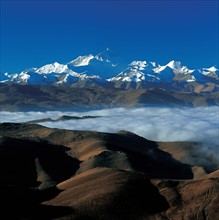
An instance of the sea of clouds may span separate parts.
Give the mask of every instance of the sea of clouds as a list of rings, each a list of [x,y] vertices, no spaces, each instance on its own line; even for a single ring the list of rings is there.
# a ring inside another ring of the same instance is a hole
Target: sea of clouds
[[[8,112],[0,111],[0,122],[24,122],[37,119],[47,118],[56,119],[62,115],[77,116],[102,116],[102,117],[79,120],[69,120],[53,122],[49,122],[39,123],[42,125],[53,128],[58,128],[76,130],[94,130],[104,132],[115,132],[121,130],[125,130],[133,132],[148,139],[159,141],[193,141],[213,143],[219,143],[219,111],[218,107],[208,107],[186,108],[169,108],[148,107],[144,108],[135,108],[131,109],[121,108],[108,109],[88,111],[83,113],[79,112],[61,112],[57,111],[39,112]]]
[[[56,119],[62,115],[75,116],[102,116],[97,118],[92,118],[80,120],[69,120],[53,122],[45,122],[40,124],[48,127],[75,130],[92,130],[104,132],[116,132],[120,130],[125,130],[133,132],[147,139],[166,142],[167,141],[191,141],[200,143],[199,156],[199,160],[203,157],[211,158],[212,162],[219,164],[219,111],[218,107],[208,107],[186,108],[170,108],[147,107],[143,108],[135,108],[131,109],[121,108],[95,110],[84,112],[61,112],[57,111],[39,112],[0,112],[0,122],[24,122],[38,119],[47,118]]]

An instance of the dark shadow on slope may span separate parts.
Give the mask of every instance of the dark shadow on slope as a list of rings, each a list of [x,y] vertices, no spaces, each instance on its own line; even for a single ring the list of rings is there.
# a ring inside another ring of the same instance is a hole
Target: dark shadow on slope
[[[123,192],[119,195],[116,198],[112,203],[112,207],[109,207],[107,211],[115,216],[115,219],[124,219],[129,220],[136,219],[140,219],[141,216],[144,217],[148,216],[152,214],[159,213],[168,209],[169,205],[166,199],[161,195],[156,187],[143,175],[136,175],[136,177],[131,179],[126,184],[123,189]]]
[[[97,198],[92,200],[88,200],[87,202],[80,206],[76,207],[75,213],[78,218],[72,218],[75,219],[87,219],[118,220],[124,220],[147,219],[146,217],[154,214],[162,212],[168,209],[169,205],[167,201],[159,192],[159,191],[150,181],[144,174],[133,172],[120,171],[122,175],[111,184],[117,184],[117,187],[113,193],[106,194],[102,197]],[[122,177],[125,173],[129,176],[127,180],[125,176]]]
[[[58,219],[62,217],[68,216],[68,215],[72,214],[72,210],[70,207],[54,206],[50,206],[38,205],[40,206],[31,207],[25,206],[27,207],[22,207],[16,208],[12,207],[8,208],[7,206],[7,211],[5,210],[0,214],[0,218],[6,220],[47,220]]]
[[[149,90],[145,90],[145,92],[141,95],[139,97],[139,103],[155,106],[166,106],[170,107],[179,106],[183,106],[187,105],[191,106],[190,102],[187,103],[185,100],[178,98],[174,97],[174,94],[168,90],[166,91],[159,89],[147,89]],[[165,84],[161,84],[164,86],[165,88]]]
[[[52,207],[40,205],[43,201],[50,200],[59,194],[62,190],[57,189],[55,185],[59,182],[67,179],[71,176],[75,174],[79,167],[80,161],[71,157],[66,154],[68,147],[53,145],[43,141],[33,141],[22,139],[18,139],[6,137],[0,137],[0,201],[1,209],[0,218],[4,217],[4,219],[50,219],[54,217],[66,215],[73,212],[69,207]],[[36,159],[43,170],[40,171],[45,173],[48,177],[39,182],[38,177],[39,174],[37,168]],[[44,183],[43,189],[37,188]],[[47,178],[49,178],[50,182],[46,184]]]
[[[4,184],[0,183],[0,204],[1,210],[0,215],[0,219],[9,220],[14,219],[18,220],[23,219],[43,219],[47,220],[64,216],[71,214],[74,211],[69,207],[49,206],[40,204],[41,202],[49,200],[57,196],[61,191],[55,187],[50,187],[46,189],[42,190],[32,187],[28,187],[23,185],[15,184],[14,185],[10,184]]]
[[[0,137],[0,167],[1,183],[15,184],[31,186],[36,186],[37,173],[36,168],[35,159],[38,158],[43,168],[53,181],[57,183],[67,179],[71,176],[75,174],[79,167],[80,161],[67,155],[66,152],[69,148],[63,146],[53,145],[41,140],[37,140],[32,141],[23,139],[19,139],[6,137]]]
[[[170,154],[158,149],[156,142],[147,140],[141,137],[129,132],[122,132],[122,131],[117,134],[110,134],[105,136],[106,141],[108,149],[116,151],[122,151],[126,153],[128,157],[129,161],[134,169],[138,171],[143,172],[149,176],[155,178],[178,179],[193,179],[193,173],[190,165],[184,164],[180,162],[173,158]]]

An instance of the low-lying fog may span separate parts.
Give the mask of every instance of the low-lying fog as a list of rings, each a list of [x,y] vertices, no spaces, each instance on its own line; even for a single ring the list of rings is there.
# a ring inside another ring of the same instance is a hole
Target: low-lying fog
[[[75,130],[93,130],[105,132],[115,132],[119,130],[124,130],[131,131],[150,140],[161,141],[194,141],[203,143],[208,153],[214,154],[214,157],[218,158],[219,156],[218,150],[219,142],[219,112],[218,107],[208,107],[186,108],[164,108],[148,107],[146,108],[141,108],[129,109],[121,108],[97,110],[89,111],[81,113],[79,112],[60,112],[56,111],[50,112],[0,112],[0,118],[1,122],[24,122],[37,119],[47,118],[56,119],[62,115],[77,116],[102,116],[102,117],[79,120],[70,120],[39,123],[42,125],[53,128],[61,128]]]
[[[219,112],[218,107],[179,108],[158,108],[154,107],[152,108],[148,107],[146,108],[140,108],[130,109],[120,108],[97,110],[89,111],[81,113],[79,112],[61,112],[57,111],[43,112],[0,112],[0,122],[24,122],[37,119],[47,118],[56,119],[62,115],[75,116],[102,116],[102,117],[79,120],[69,120],[53,122],[44,122],[39,124],[53,128],[61,128],[75,130],[93,130],[105,132],[115,132],[119,130],[127,130],[135,133],[148,139],[159,141],[206,141],[210,143],[217,143],[219,136]]]

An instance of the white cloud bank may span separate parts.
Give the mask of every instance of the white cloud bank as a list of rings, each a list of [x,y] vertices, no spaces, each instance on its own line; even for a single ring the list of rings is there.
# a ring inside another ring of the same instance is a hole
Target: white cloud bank
[[[81,113],[77,112],[60,112],[56,111],[52,112],[0,112],[0,122],[23,122],[31,120],[40,119],[49,117],[50,118],[55,119],[63,115],[76,116],[90,115],[91,116],[101,116],[103,117],[81,120],[70,120],[54,122],[49,122],[41,123],[42,125],[53,128],[61,128],[75,130],[93,130],[105,132],[115,132],[119,130],[127,130],[135,133],[148,139],[159,141],[206,141],[210,143],[213,142],[218,141],[219,135],[219,112],[218,107],[179,108],[154,108],[149,107],[147,108],[141,108],[129,109],[121,108],[98,110],[90,111]]]
[[[42,125],[53,128],[61,128],[75,130],[93,130],[105,132],[115,132],[121,130],[125,130],[133,132],[148,139],[158,141],[190,141],[201,142],[209,154],[213,155],[219,162],[219,112],[218,107],[208,107],[186,108],[163,108],[150,107],[146,108],[141,108],[129,109],[121,108],[98,110],[90,111],[81,113],[77,112],[60,112],[56,111],[52,112],[18,112],[14,113],[10,112],[0,112],[0,122],[22,122],[49,117],[55,119],[63,115],[76,116],[90,115],[91,116],[102,116],[104,117],[90,119],[78,120],[72,120],[40,123]]]

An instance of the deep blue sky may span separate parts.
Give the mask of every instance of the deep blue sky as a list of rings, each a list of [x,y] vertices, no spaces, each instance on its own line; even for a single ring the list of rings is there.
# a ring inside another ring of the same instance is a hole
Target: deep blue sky
[[[209,67],[213,65],[218,65],[218,41],[219,37],[218,30],[218,0],[213,1],[209,0],[204,1],[192,0],[188,1],[184,0],[178,1],[137,1],[133,0],[125,1],[36,1],[1,1],[1,53],[0,72],[19,72],[27,68],[34,67],[39,67],[45,64],[57,61],[63,63],[70,61],[79,55],[94,54],[108,47],[127,60],[139,60],[156,61],[161,64],[165,64],[172,59],[179,60],[190,68]]]

